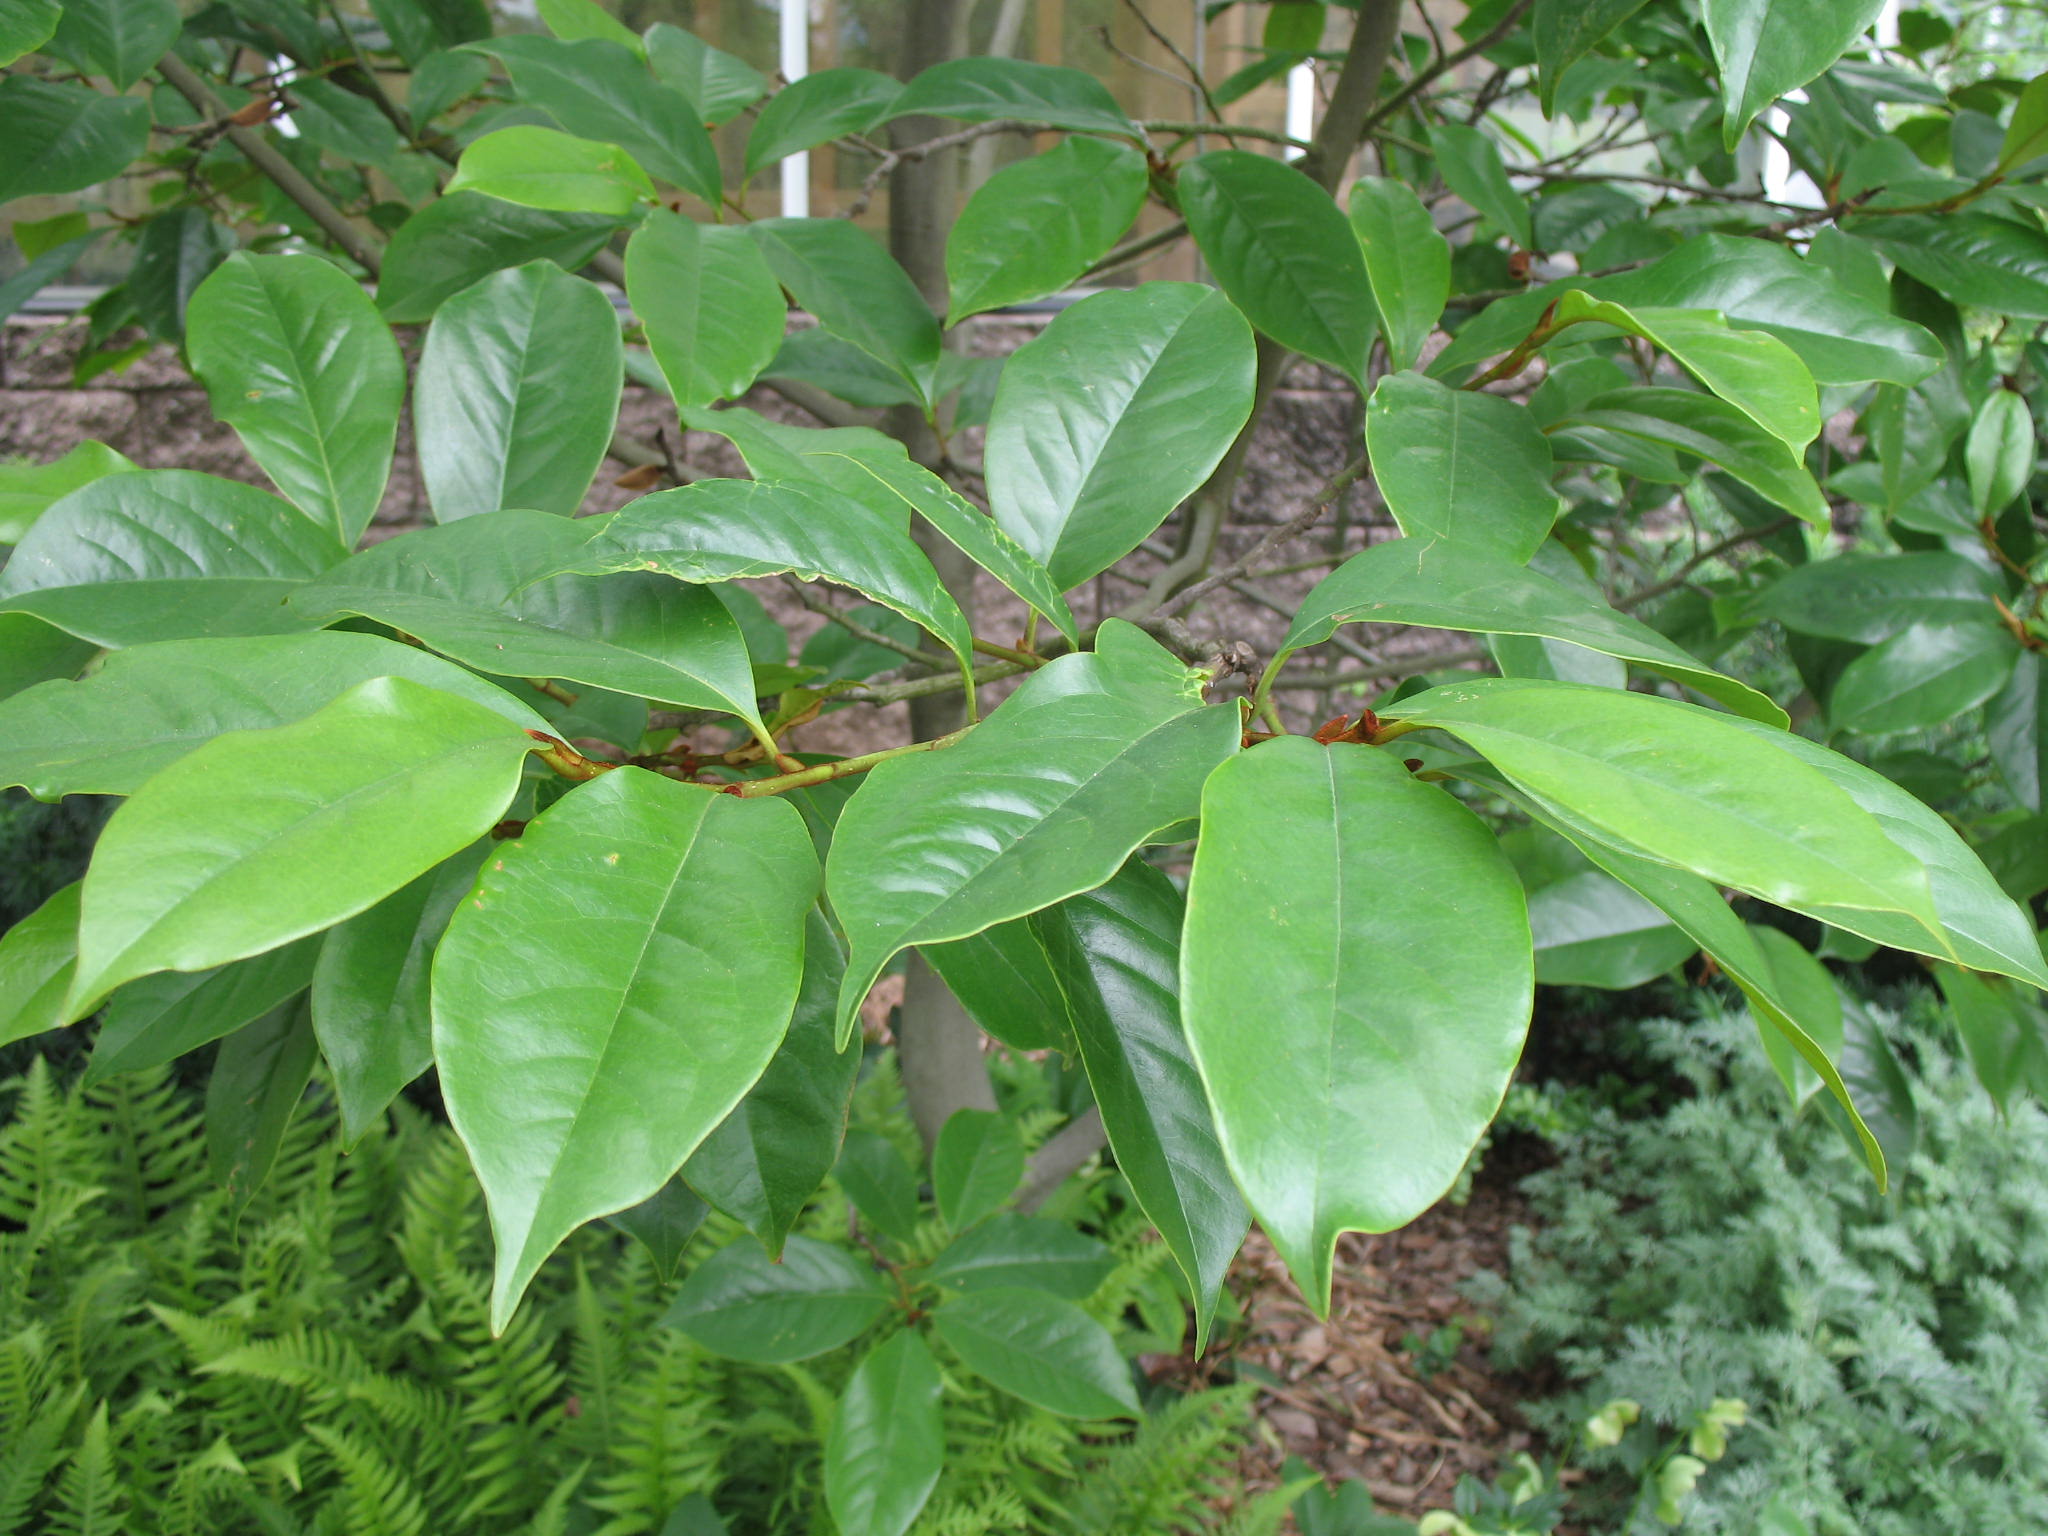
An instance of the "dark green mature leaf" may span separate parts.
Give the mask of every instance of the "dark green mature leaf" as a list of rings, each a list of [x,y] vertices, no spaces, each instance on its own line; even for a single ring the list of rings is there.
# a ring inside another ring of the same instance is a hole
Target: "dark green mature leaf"
[[[2027,319],[2048,319],[2048,236],[2035,225],[1981,213],[1956,213],[1877,218],[1856,223],[1853,233],[1871,243],[1908,273],[1954,303]]]
[[[523,731],[479,704],[398,678],[380,678],[358,686],[302,721],[277,728],[219,736],[157,773],[107,824],[85,879],[79,965],[70,1007],[88,1005],[122,983],[159,970],[202,970],[266,951],[354,915],[484,834],[510,803],[530,741]]]
[[[285,494],[314,520],[334,529],[344,544],[354,544],[371,521],[387,483],[405,380],[405,363],[388,327],[362,289],[332,264],[315,256],[237,254],[217,269],[194,293],[187,315],[187,355],[209,394],[216,418],[234,427],[251,455]]]
[[[23,55],[38,49],[52,36],[62,16],[62,8],[57,0],[9,0],[0,6],[0,66],[10,64]]]
[[[317,934],[216,969],[197,972],[162,972],[135,980],[118,989],[108,1001],[82,1082],[92,1085],[114,1074],[160,1066],[235,1030],[306,992],[322,942]]]
[[[1887,1166],[1905,1169],[1918,1144],[1919,1118],[1911,1081],[1878,1020],[1854,995],[1841,998],[1845,1034],[1837,1066],[1842,1080],[1859,1107],[1864,1126],[1879,1143]],[[1842,1113],[1838,1102],[1830,1097],[1827,1108],[1849,1142],[1860,1150],[1860,1136],[1855,1119]]]
[[[922,1336],[906,1329],[877,1346],[858,1364],[840,1399],[825,1445],[824,1485],[827,1505],[840,1536],[903,1536],[924,1507],[943,1469],[946,1437],[939,1405],[943,1382]]]
[[[1416,1217],[1447,1190],[1498,1107],[1523,1044],[1534,989],[1522,887],[1490,831],[1443,790],[1414,779],[1391,752],[1282,737],[1224,765],[1203,789],[1203,837],[1195,855],[1181,958],[1182,1001],[1188,1039],[1208,1093],[1225,1157],[1249,1204],[1318,1313],[1328,1311],[1334,1244],[1343,1230],[1386,1231]],[[1398,901],[1375,899],[1396,879]]]
[[[1891,555],[1854,555],[1797,566],[1760,595],[1751,610],[1755,617],[1775,620],[1797,633],[1867,645],[1877,645],[1917,622],[1934,626],[1965,625],[1994,615],[1995,579],[1974,561],[1947,551],[1925,551]]]
[[[703,225],[664,210],[655,210],[629,240],[626,257],[627,294],[647,333],[649,346],[679,408],[702,405],[742,394],[771,362],[783,341],[787,312],[781,289],[758,249],[742,230]]]
[[[455,193],[426,204],[399,228],[386,251],[377,296],[379,306],[394,324],[428,321],[443,302],[491,273],[543,259],[573,271],[594,255],[621,226],[621,219],[602,214],[533,209],[473,193]]]
[[[416,62],[433,50],[451,48],[489,36],[493,26],[486,0],[371,0],[371,9],[407,62]]]
[[[623,378],[623,350],[617,315],[601,291],[543,259],[487,277],[440,307],[426,335],[415,388],[414,417],[422,477],[436,517],[441,522],[507,508],[530,508],[567,516],[575,512],[610,444]]]
[[[1063,1221],[999,1212],[954,1239],[927,1268],[924,1278],[948,1288],[963,1291],[1018,1288],[1036,1290],[1073,1300],[1086,1299],[1109,1277],[1116,1265],[1115,1255],[1105,1244],[1085,1235]]]
[[[106,76],[118,91],[125,92],[156,64],[177,37],[183,23],[176,0],[65,0],[62,17],[45,50],[72,63],[84,73]]]
[[[0,543],[19,543],[43,512],[72,491],[113,474],[132,472],[140,467],[103,442],[87,439],[48,464],[28,463],[0,466]]]
[[[138,318],[156,339],[174,341],[182,337],[185,311],[189,299],[215,267],[235,248],[234,236],[212,220],[204,208],[187,205],[156,216],[145,225],[136,243],[136,255],[125,286]]]
[[[863,1220],[880,1233],[904,1243],[914,1242],[919,1221],[917,1175],[891,1143],[877,1132],[857,1127],[848,1130],[833,1175]]]
[[[221,1042],[207,1089],[205,1111],[206,1141],[213,1175],[228,1193],[234,1214],[239,1217],[268,1175],[319,1055],[303,1004],[293,1002],[241,1027]]]
[[[2048,1011],[2042,1008],[2038,995],[1999,977],[1987,977],[1953,966],[1937,966],[1935,976],[1955,1020],[1968,1059],[1980,1083],[2002,1109],[2008,1105],[2015,1090],[2024,1089],[2038,1097],[2048,1094]]]
[[[417,133],[451,108],[475,96],[488,82],[492,72],[489,60],[474,53],[436,50],[421,58],[411,72],[405,109]]]
[[[1986,729],[1991,755],[2008,789],[2020,806],[2038,813],[2048,808],[2043,792],[2048,780],[2048,668],[2044,668],[2038,653],[2028,651],[2019,656],[2009,681],[1987,708]]]
[[[467,895],[493,845],[482,841],[417,878],[367,910],[328,930],[311,971],[310,1017],[329,1069],[340,1113],[343,1144],[351,1147],[383,1114],[399,1092],[433,1064],[430,976],[434,952],[458,903]]]
[[[1025,1173],[1025,1151],[1017,1125],[999,1112],[964,1109],[956,1111],[942,1127],[932,1153],[932,1181],[935,1201],[946,1225],[955,1232],[969,1228],[998,1209],[1010,1197]]]
[[[1860,37],[1884,8],[1884,0],[1704,0],[1703,15],[1720,77],[1724,146],[1732,151],[1756,116],[1778,99],[1824,73]]]
[[[294,596],[295,609],[324,623],[351,613],[383,622],[468,665],[503,675],[562,679],[677,705],[729,710],[759,730],[751,665],[739,626],[713,593],[640,570],[608,576],[554,574],[574,565],[586,550],[590,524],[516,510],[415,531],[365,550]]]
[[[1828,696],[1828,723],[1836,730],[1865,735],[1930,728],[1949,721],[1996,695],[2006,684],[2022,651],[2011,633],[1987,606],[1980,617],[1963,624],[1914,622],[1846,666]]]
[[[1204,1348],[1226,1272],[1241,1243],[1250,1218],[1224,1161],[1211,1111],[1181,1022],[1179,960],[1185,903],[1166,875],[1135,859],[1108,883],[1029,919],[1043,940],[1063,990],[1080,1051],[1119,1168],[1181,1267],[1195,1302],[1196,1348]]]
[[[863,133],[874,126],[902,92],[902,82],[876,71],[857,68],[833,68],[810,74],[781,89],[761,109],[748,133],[743,174],[749,180],[767,165],[849,133]]]
[[[655,201],[654,187],[631,153],[618,146],[525,123],[489,132],[467,145],[445,190],[452,193],[468,191],[537,209],[600,214],[623,220],[643,202]]]
[[[81,882],[73,882],[58,889],[33,912],[0,933],[0,1045],[7,1045],[62,1025],[67,1021],[66,1003],[75,973]]]
[[[1373,392],[1366,419],[1366,439],[1377,482],[1399,527],[1410,537],[1442,540],[1496,552],[1509,561],[1526,563],[1548,536],[1561,503],[1550,485],[1551,447],[1526,407],[1488,394],[1452,389],[1413,372],[1386,375]]]
[[[1483,549],[1448,539],[1434,541],[1412,536],[1375,545],[1340,566],[1308,595],[1278,650],[1281,658],[1297,648],[1327,640],[1343,623],[1388,622],[1484,633],[1524,634],[1563,641],[1652,668],[1746,715],[1782,727],[1786,714],[1768,697],[1705,666],[1647,626],[1534,570]]]
[[[938,322],[909,276],[875,240],[848,220],[817,218],[781,218],[755,221],[746,227],[759,244],[780,284],[825,328],[891,368],[926,402],[933,400],[941,340]]]
[[[639,498],[617,514],[590,540],[573,569],[588,572],[655,571],[684,582],[705,583],[790,571],[806,580],[824,579],[847,585],[918,623],[943,640],[966,665],[972,639],[962,613],[900,521],[887,520],[862,507],[803,484],[711,480]]]
[[[1019,918],[952,942],[925,946],[919,951],[983,1031],[1017,1051],[1058,1049],[1069,1056],[1077,1049],[1069,1022],[1067,1002],[1041,936],[1027,918]]]
[[[0,614],[0,701],[5,701],[43,682],[73,678],[101,649],[92,641],[82,640],[29,614],[9,612]],[[0,738],[0,759],[8,755],[4,738]]]
[[[245,485],[190,471],[156,470],[98,479],[53,505],[27,534],[0,575],[0,609],[27,612],[102,646],[116,647],[154,640],[289,632],[305,625],[281,605],[293,588],[335,564],[346,552],[333,530],[320,527],[277,498]]]
[[[748,1226],[774,1258],[780,1255],[786,1236],[839,1158],[851,1093],[862,1061],[859,1050],[837,1050],[833,1014],[845,961],[838,940],[821,914],[814,910],[806,918],[803,978],[787,1035],[755,1085],[693,1153],[682,1172],[689,1185],[721,1211]]]
[[[1535,243],[1527,200],[1513,188],[1497,147],[1480,129],[1462,123],[1448,122],[1432,126],[1428,132],[1435,168],[1451,191],[1511,238],[1518,249],[1528,249]]]
[[[656,1274],[666,1284],[674,1281],[692,1238],[710,1215],[711,1207],[679,1178],[673,1178],[651,1197],[605,1218],[609,1224],[628,1234],[645,1249],[654,1262]]]
[[[939,1338],[976,1374],[1001,1389],[1051,1413],[1076,1418],[1139,1417],[1140,1409],[1129,1371],[1108,1331],[1074,1304],[1036,1290],[1010,1289],[974,1292],[949,1299],[932,1314],[932,1324]]]
[[[626,151],[641,169],[688,191],[716,209],[722,194],[721,168],[702,119],[686,93],[655,78],[644,63],[618,41],[595,37],[570,40],[527,34],[501,34],[480,46],[503,59],[520,99],[544,110],[568,133],[585,140],[613,144]],[[548,201],[536,207],[586,207],[590,204]],[[596,211],[626,212],[630,205],[616,209],[600,208]],[[479,189],[504,196],[491,185]]]
[[[1530,23],[1538,67],[1540,102],[1546,117],[1554,113],[1558,81],[1566,69],[1592,51],[1609,33],[1643,6],[1645,0],[1536,0]]]
[[[1144,156],[1131,146],[1075,136],[1044,153],[1004,166],[977,189],[961,211],[947,239],[945,262],[950,289],[948,325],[974,314],[1054,293],[1075,281],[1128,228],[1144,204],[1149,178]]]
[[[1182,211],[1204,259],[1233,303],[1253,325],[1282,345],[1333,366],[1361,382],[1375,330],[1376,311],[1359,241],[1327,193],[1292,164],[1244,151],[1224,150],[1204,154],[1181,169],[1177,182]]]
[[[1773,996],[1785,1000],[1807,1034],[1829,1059],[1839,1059],[1843,1041],[1843,1004],[1827,968],[1791,935],[1775,928],[1752,924],[1749,931],[1770,972]],[[1803,1106],[1823,1084],[1786,1035],[1761,1014],[1756,1019],[1765,1052],[1795,1107]]]
[[[1240,732],[1235,711],[1203,706],[1200,674],[1189,670],[1133,626],[1110,620],[1098,633],[1096,652],[1063,656],[1033,674],[986,722],[945,750],[897,757],[873,770],[841,816],[828,863],[828,887],[851,949],[839,1010],[840,1038],[848,1037],[861,1001],[887,961],[904,947],[962,938],[1100,885],[1150,836],[1195,814],[1201,778],[1237,749]]]
[[[1079,69],[1006,58],[966,57],[937,64],[916,75],[881,121],[919,115],[983,122],[1013,119],[1086,133],[1102,133],[1144,144],[1145,137],[1098,79]]]
[[[779,801],[742,799],[623,767],[572,790],[488,862],[473,894],[456,909],[433,966],[434,1051],[451,1120],[469,1149],[486,1193],[498,1253],[491,1319],[501,1331],[539,1265],[578,1225],[654,1195],[755,1083],[785,1036],[802,975],[805,915],[817,893],[817,863],[797,812]],[[506,956],[545,954],[547,967],[507,967]],[[701,918],[706,892],[717,892],[717,923]]]
[[[1747,413],[1715,396],[1695,391],[1658,387],[1642,387],[1613,391],[1599,396],[1564,419],[1565,423],[1596,427],[1663,444],[1714,463],[1775,504],[1822,529],[1831,525],[1827,501],[1797,455],[1788,445],[1756,424]]]
[[[667,23],[657,23],[646,32],[646,50],[655,75],[684,94],[703,123],[717,125],[729,121],[768,92],[770,83],[762,74],[737,56],[709,45],[693,33]]]
[[[779,1364],[809,1358],[846,1344],[870,1327],[888,1308],[891,1293],[882,1276],[858,1261],[851,1252],[807,1237],[791,1236],[779,1262],[771,1262],[758,1244],[744,1237],[718,1251],[689,1275],[663,1322],[680,1329],[717,1355],[758,1364]]]
[[[151,776],[204,742],[229,731],[261,730],[301,720],[349,689],[376,677],[395,676],[467,698],[496,712],[518,729],[545,729],[546,721],[504,690],[427,652],[367,634],[320,632],[293,636],[161,642],[116,652],[87,680],[49,682],[0,704],[0,786],[20,784],[39,799],[54,800],[71,793],[131,795]]]
[[[2015,103],[1994,169],[2000,173],[2007,173],[2048,152],[2048,75],[2037,75],[2022,91]]]
[[[2023,491],[2035,468],[2036,438],[2033,420],[2024,396],[2003,388],[1994,390],[1978,412],[1965,441],[1964,460],[1973,507],[1979,518],[1996,517]]]
[[[1355,183],[1350,194],[1349,217],[1360,246],[1391,364],[1396,371],[1413,367],[1443,311],[1450,290],[1451,258],[1449,244],[1414,191],[1399,181],[1368,176]]]
[[[1586,986],[1618,990],[1641,986],[1676,967],[1697,950],[1697,944],[1654,905],[1622,883],[1599,871],[1588,870],[1530,891],[1527,908],[1535,950],[1536,980],[1542,984]]]
[[[1073,588],[1131,552],[1183,499],[1204,483],[1251,413],[1256,364],[1254,343],[1244,320],[1222,295],[1194,284],[1149,283],[1132,290],[1099,294],[1070,307],[1007,361],[991,415],[986,454],[993,513],[998,524],[1049,571],[1060,589]]]
[[[112,96],[81,86],[54,83],[26,74],[13,74],[0,81],[0,121],[7,122],[8,156],[0,171],[0,205],[17,198],[77,191],[114,178],[146,150],[150,118],[148,103],[137,97]]]

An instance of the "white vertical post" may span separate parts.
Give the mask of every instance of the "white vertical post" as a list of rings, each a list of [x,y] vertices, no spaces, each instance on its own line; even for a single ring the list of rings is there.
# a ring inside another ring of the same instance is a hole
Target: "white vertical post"
[[[779,0],[779,67],[786,80],[792,84],[809,72],[810,29],[810,0]],[[787,217],[807,217],[810,212],[810,164],[808,150],[785,157],[780,163],[782,214]]]
[[[1286,77],[1286,98],[1285,131],[1290,138],[1302,141],[1311,140],[1314,130],[1314,113],[1316,93],[1315,67],[1307,62],[1291,68]],[[1286,153],[1286,159],[1298,159],[1305,151],[1289,147]]]

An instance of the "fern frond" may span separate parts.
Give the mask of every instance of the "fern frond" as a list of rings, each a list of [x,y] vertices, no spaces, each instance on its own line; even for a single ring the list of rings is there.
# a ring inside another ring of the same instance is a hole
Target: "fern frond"
[[[59,1482],[55,1499],[45,1518],[47,1530],[54,1536],[121,1536],[128,1528],[124,1513],[125,1503],[115,1473],[113,1450],[110,1441],[107,1403],[99,1402]]]
[[[413,1482],[391,1460],[361,1438],[331,1425],[309,1424],[306,1433],[326,1450],[340,1471],[349,1530],[381,1536],[421,1536],[427,1529],[428,1513]]]

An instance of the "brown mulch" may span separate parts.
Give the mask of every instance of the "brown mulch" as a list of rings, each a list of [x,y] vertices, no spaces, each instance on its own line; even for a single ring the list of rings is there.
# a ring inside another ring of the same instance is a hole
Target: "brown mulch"
[[[1400,1231],[1376,1236],[1348,1235],[1339,1242],[1330,1318],[1317,1320],[1263,1236],[1254,1230],[1232,1273],[1231,1285],[1246,1309],[1245,1329],[1217,1363],[1264,1382],[1254,1433],[1239,1470],[1253,1491],[1277,1486],[1286,1457],[1299,1456],[1331,1482],[1360,1478],[1386,1511],[1415,1519],[1430,1509],[1448,1508],[1458,1479],[1469,1472],[1490,1478],[1507,1456],[1536,1444],[1515,1407],[1524,1389],[1488,1367],[1484,1320],[1458,1287],[1481,1270],[1506,1273],[1509,1228],[1532,1220],[1510,1179],[1482,1174],[1465,1206],[1440,1205]],[[1405,1338],[1424,1339],[1456,1320],[1465,1338],[1449,1363],[1425,1376]]]

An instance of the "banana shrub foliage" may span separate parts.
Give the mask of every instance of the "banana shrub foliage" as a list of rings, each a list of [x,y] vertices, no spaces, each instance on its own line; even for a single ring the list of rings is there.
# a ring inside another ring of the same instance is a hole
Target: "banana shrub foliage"
[[[87,874],[0,941],[0,1039],[103,1014],[94,1070],[148,1066],[219,1038],[214,1137],[231,1182],[258,1181],[319,1058],[352,1139],[431,1067],[490,1203],[499,1327],[556,1245],[600,1215],[671,1225],[701,1196],[754,1231],[690,1278],[681,1308],[702,1335],[749,1359],[795,1360],[904,1316],[855,1371],[832,1430],[833,1504],[847,1530],[904,1530],[936,1478],[934,1337],[969,1370],[1056,1413],[1116,1417],[1137,1407],[1108,1335],[1061,1289],[1061,1255],[1004,1206],[1024,1172],[1014,1127],[964,1112],[940,1136],[930,1178],[949,1230],[937,1306],[914,1305],[863,1258],[787,1234],[835,1164],[879,1233],[912,1201],[841,1146],[862,999],[906,950],[921,950],[991,1036],[1083,1066],[1120,1170],[1180,1264],[1203,1332],[1251,1218],[1322,1307],[1338,1234],[1405,1223],[1451,1184],[1513,1073],[1538,980],[1629,986],[1699,953],[1746,994],[1789,1090],[1831,1094],[1883,1180],[1882,1062],[1844,1044],[1841,1008],[1814,954],[1730,907],[1731,892],[1816,920],[1834,955],[1886,946],[1934,961],[1987,1083],[2041,1087],[2043,951],[2022,899],[2043,889],[2044,564],[2028,489],[2048,296],[2048,82],[1943,88],[1871,51],[1872,4],[1564,4],[1476,8],[1467,45],[1561,118],[1651,139],[1666,174],[1623,185],[1572,159],[1521,166],[1437,78],[1425,35],[1344,67],[1392,71],[1365,126],[1381,170],[1333,196],[1256,136],[1204,152],[1073,69],[979,57],[903,80],[837,68],[781,88],[673,26],[635,35],[580,0],[542,0],[551,35],[490,36],[483,8],[380,0],[362,28],[292,5],[213,7],[182,24],[170,0],[6,4],[2,198],[86,187],[128,166],[151,132],[236,106],[223,51],[252,43],[297,63],[298,139],[266,138],[260,109],[179,137],[158,158],[216,201],[176,200],[142,230],[137,270],[97,319],[143,318],[184,352],[275,491],[130,462],[96,445],[7,481],[0,779],[40,796],[122,795]],[[1338,566],[1304,600],[1247,701],[1161,643],[1146,605],[1083,628],[1065,595],[1126,559],[1223,468],[1289,353],[1348,376],[1364,397],[1364,460],[1399,531]],[[916,116],[1045,135],[968,198],[947,241],[948,323],[1066,288],[1111,254],[1150,197],[1177,212],[1215,283],[1146,282],[1081,298],[1003,364],[992,397],[903,269],[846,218],[739,218],[707,128],[746,114],[743,173]],[[1364,621],[1483,635],[1499,674],[1423,677],[1311,736],[1278,731],[1299,652]],[[731,439],[753,478],[696,481],[573,519],[612,437],[625,370],[666,386],[684,425]],[[790,659],[736,580],[781,573],[852,589],[906,680],[828,682]],[[962,687],[971,723],[949,736],[845,759],[794,759],[780,734],[827,703],[883,701]],[[872,427],[791,428],[729,403],[765,374],[926,420],[943,446],[918,458]],[[411,418],[433,525],[358,549],[386,482],[408,381],[391,322],[423,322]],[[1591,577],[1628,570],[1635,526],[1672,502],[1733,533],[1669,579],[1613,601]],[[1728,185],[1750,119],[1800,86],[1783,140],[1830,205],[1791,210]],[[951,544],[1035,615],[1020,646],[977,637],[926,549]],[[1752,630],[1785,633],[1816,743],[1771,696],[1714,664]],[[648,705],[732,726],[731,748],[691,750],[647,731]],[[1961,803],[1963,767],[1939,749],[1982,727],[1999,782]],[[34,233],[45,278],[96,235],[84,217]],[[985,478],[964,472],[943,444],[985,410]],[[583,266],[595,257],[623,277],[635,346]],[[1514,281],[1531,248],[1575,259],[1579,275]],[[239,251],[205,210],[237,200],[259,236]],[[312,214],[369,205],[388,247]],[[406,110],[362,71],[365,57],[410,71]],[[1194,843],[1184,887],[1146,852]],[[978,685],[1021,673],[1021,685],[977,720]],[[254,181],[266,150],[313,191]],[[1277,68],[1305,9],[1275,7]],[[820,325],[785,342],[791,299]],[[1477,220],[1432,216],[1449,189]]]

